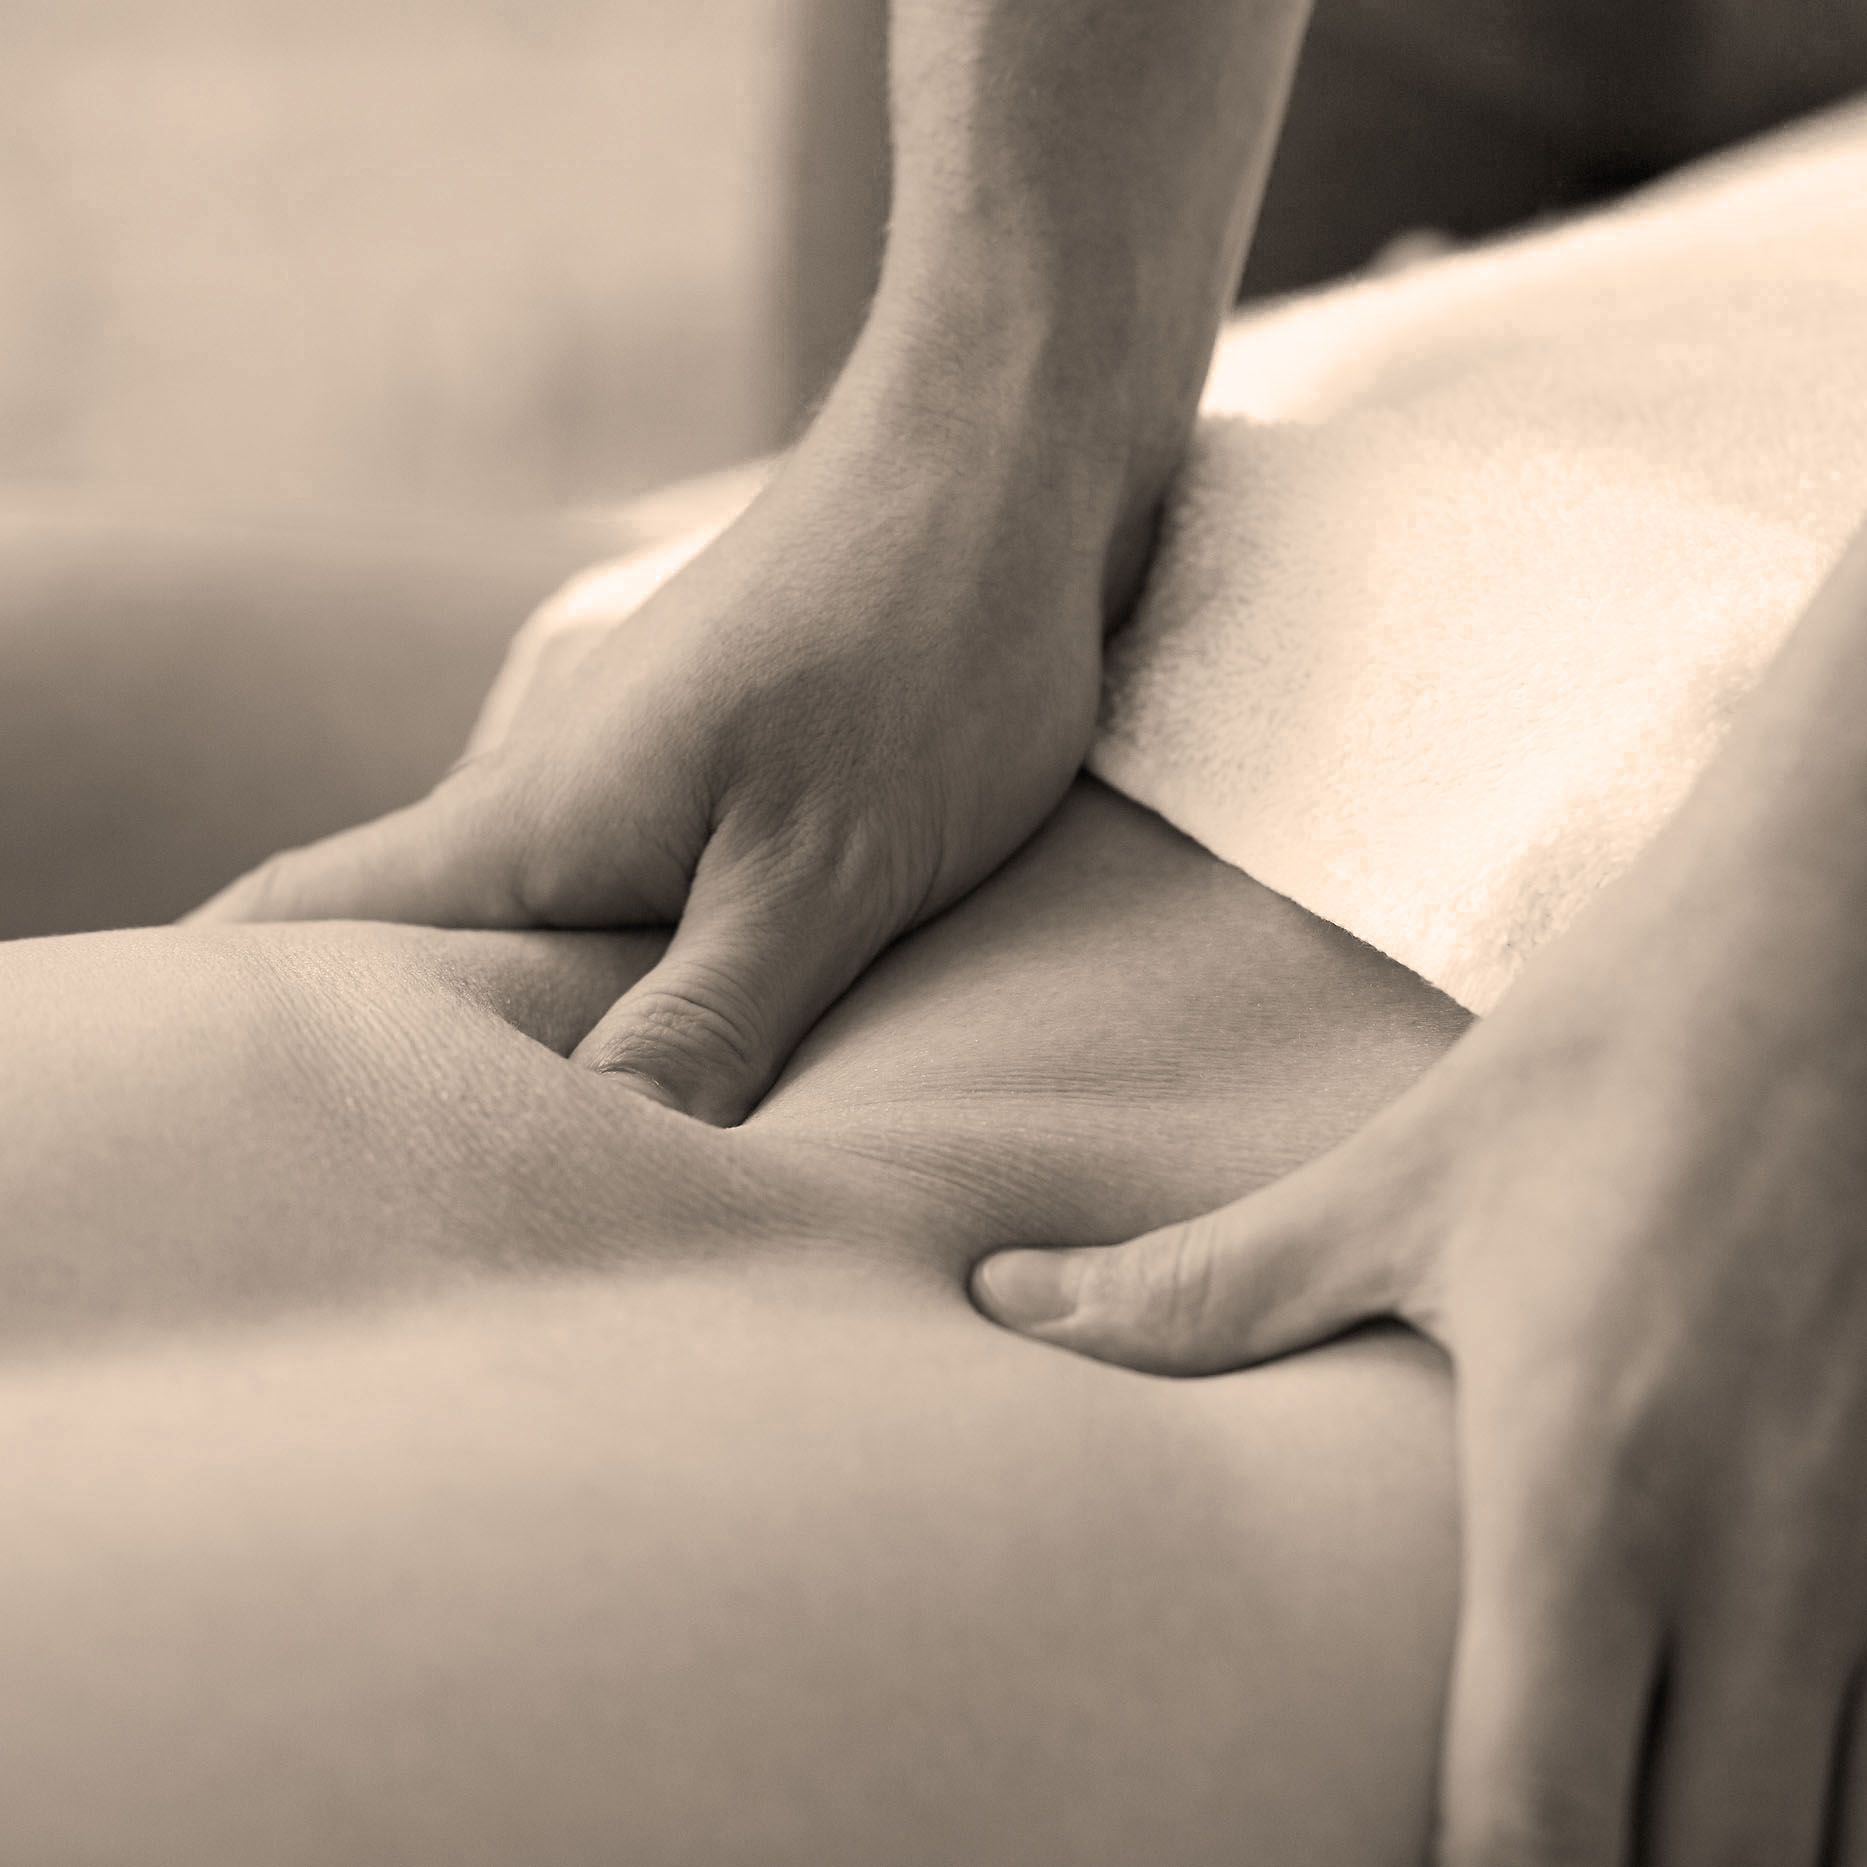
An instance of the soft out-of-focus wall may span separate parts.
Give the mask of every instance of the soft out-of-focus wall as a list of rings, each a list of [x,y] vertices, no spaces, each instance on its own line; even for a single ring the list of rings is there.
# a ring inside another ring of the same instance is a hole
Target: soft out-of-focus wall
[[[0,483],[63,484],[172,502],[242,508],[509,509],[610,498],[768,446],[786,417],[784,338],[775,328],[774,250],[783,235],[796,0],[12,0],[0,14]]]

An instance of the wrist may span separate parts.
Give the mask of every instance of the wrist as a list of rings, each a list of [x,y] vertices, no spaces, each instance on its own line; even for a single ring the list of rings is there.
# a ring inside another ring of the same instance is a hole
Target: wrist
[[[1039,280],[955,262],[941,279],[916,278],[903,267],[886,274],[856,348],[814,425],[877,457],[909,463],[916,474],[946,474],[1015,509],[1036,544],[1043,535],[1063,539],[1097,560],[1107,627],[1124,615],[1140,585],[1158,508],[1183,452],[1201,385],[1163,387],[1145,335],[1104,293],[1098,306],[1073,306]]]

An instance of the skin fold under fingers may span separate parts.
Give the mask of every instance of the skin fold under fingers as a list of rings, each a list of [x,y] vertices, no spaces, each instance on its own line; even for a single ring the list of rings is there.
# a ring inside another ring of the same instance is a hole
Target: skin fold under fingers
[[[38,1304],[0,1349],[0,1430],[36,1452],[9,1466],[0,1559],[0,1661],[12,1686],[0,1746],[8,1832],[29,1860],[86,1857],[205,1867],[359,1858],[466,1867],[980,1861],[1415,1863],[1423,1846],[1456,1574],[1444,1366],[1413,1337],[1375,1336],[1238,1381],[1158,1383],[1057,1355],[988,1326],[965,1301],[966,1270],[996,1238],[1107,1238],[1237,1192],[1333,1140],[1426,1066],[1464,1021],[1418,981],[1198,851],[1147,814],[1087,783],[1017,864],[887,957],[827,1018],[750,1123],[722,1132],[617,1090],[561,1052],[658,949],[651,940],[343,925],[162,930],[0,950],[11,1010],[8,1133],[35,1122],[29,1149],[0,1155],[11,1229],[0,1259]]]

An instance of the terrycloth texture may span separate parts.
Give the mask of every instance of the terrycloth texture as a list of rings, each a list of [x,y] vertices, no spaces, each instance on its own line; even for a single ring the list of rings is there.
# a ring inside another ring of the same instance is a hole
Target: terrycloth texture
[[[1405,963],[1475,1011],[1491,1007],[1529,957],[1643,847],[1716,750],[1731,716],[1867,508],[1867,109],[1851,110],[1715,161],[1606,214],[1301,300],[1235,324],[1224,338],[1140,610],[1111,648],[1093,771],[1237,866]],[[575,581],[539,616],[522,657],[491,700],[482,737],[496,733],[538,652],[639,602],[735,513],[753,482],[724,483],[709,524],[670,545]]]
[[[1856,110],[1717,162],[1590,220],[1292,304],[1234,329],[1223,343],[1141,610],[1111,651],[1094,771],[1229,861],[1405,963],[1473,1010],[1489,1010],[1532,954],[1640,851],[1715,752],[1732,714],[1867,509],[1867,111]]]

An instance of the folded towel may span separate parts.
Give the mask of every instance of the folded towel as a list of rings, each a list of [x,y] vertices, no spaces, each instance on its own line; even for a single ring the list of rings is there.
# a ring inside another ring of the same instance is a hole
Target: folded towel
[[[1538,947],[1639,852],[1715,753],[1733,713],[1867,509],[1867,112],[1857,108],[1755,145],[1587,219],[1290,304],[1232,328],[1222,343],[1140,611],[1111,649],[1094,771],[1229,861],[1410,966],[1474,1011],[1489,1010]]]
[[[1608,211],[1390,275],[1334,288],[1237,321],[1223,336],[1140,607],[1112,646],[1091,770],[1233,864],[1405,963],[1473,1010],[1489,1010],[1533,952],[1641,850],[1716,751],[1730,718],[1867,508],[1867,109],[1854,107],[1716,159]],[[722,481],[709,522],[670,544],[577,579],[539,615],[488,709],[480,739],[497,735],[538,654],[644,598],[733,516],[756,481]]]

